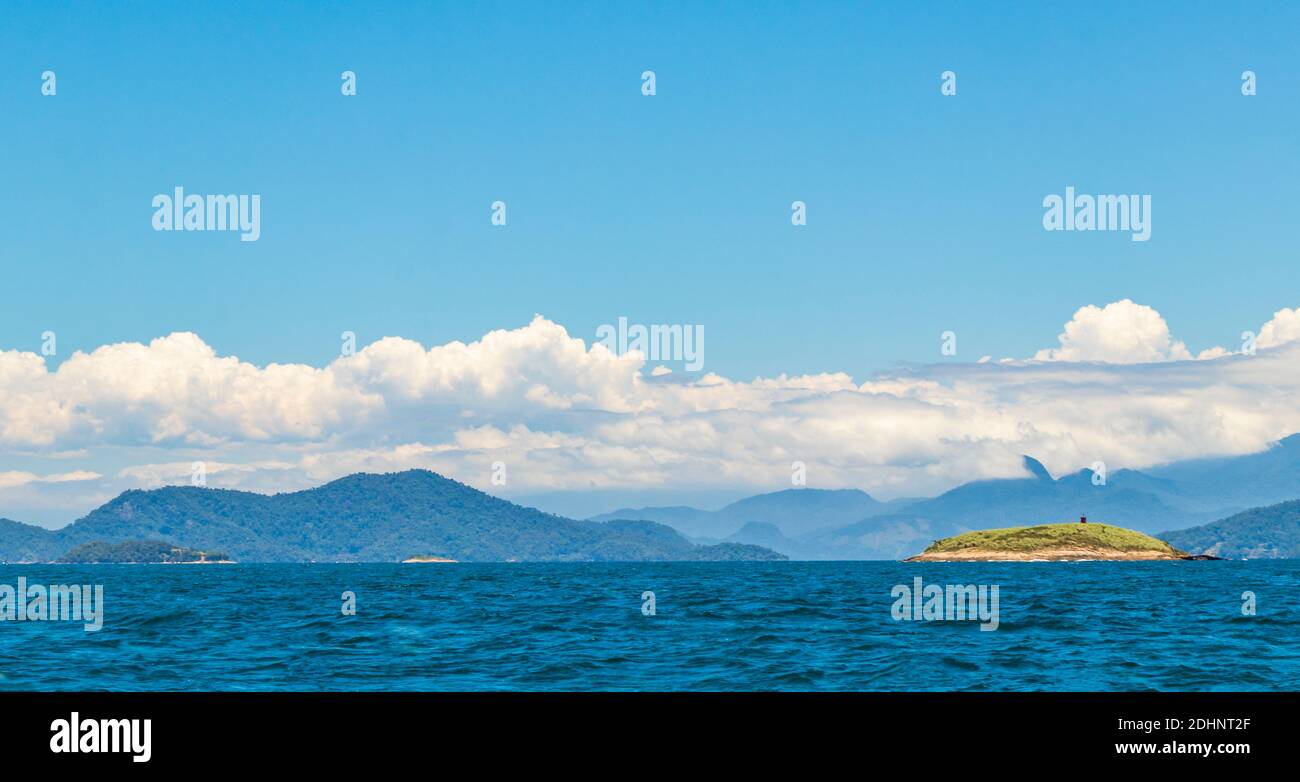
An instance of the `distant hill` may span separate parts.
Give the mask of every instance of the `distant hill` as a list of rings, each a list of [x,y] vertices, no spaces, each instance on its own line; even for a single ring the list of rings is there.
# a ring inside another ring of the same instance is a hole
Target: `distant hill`
[[[642,521],[594,522],[569,519],[518,506],[425,470],[388,474],[355,474],[306,491],[273,495],[195,487],[173,487],[125,492],[71,525],[54,532],[14,522],[0,523],[0,561],[54,560],[76,545],[91,542],[158,541],[204,551],[219,550],[242,562],[363,561],[400,561],[416,554],[434,554],[463,562],[516,560],[527,561],[705,560],[778,559],[783,557],[760,547],[735,544],[696,545],[664,525]]]
[[[784,550],[797,545],[794,541],[784,535],[776,525],[765,522],[749,522],[726,539],[727,542],[757,545],[775,550],[779,547]]]
[[[77,545],[58,559],[58,563],[75,564],[111,564],[220,562],[229,559],[223,552],[206,552],[180,547],[162,541],[128,541],[117,543],[96,541]]]
[[[750,522],[762,522],[776,526],[783,535],[792,537],[848,524],[894,507],[876,500],[866,493],[855,489],[833,490],[797,488],[745,498],[716,511],[706,511],[680,506],[623,509],[592,517],[594,521],[614,519],[639,519],[667,524],[686,535],[697,538],[722,539],[733,535]]]
[[[46,529],[6,519],[0,519],[0,562],[19,562],[50,561],[62,554],[69,547],[60,543],[56,534]]]
[[[1300,558],[1300,499],[1248,510],[1209,524],[1182,530],[1164,533],[1161,537],[1173,545],[1194,554],[1203,554],[1232,559]]]

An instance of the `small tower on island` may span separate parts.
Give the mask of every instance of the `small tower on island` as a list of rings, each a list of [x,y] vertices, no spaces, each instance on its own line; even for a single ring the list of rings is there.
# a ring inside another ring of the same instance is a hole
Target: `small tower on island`
[[[1082,516],[1081,515],[1079,524],[1086,524],[1087,522],[1086,516]]]

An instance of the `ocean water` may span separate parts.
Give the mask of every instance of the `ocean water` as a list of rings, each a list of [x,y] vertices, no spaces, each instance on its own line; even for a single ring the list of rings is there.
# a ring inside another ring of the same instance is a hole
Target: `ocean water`
[[[1300,690],[1300,561],[1246,562],[1052,563],[826,563],[423,564],[0,566],[0,584],[103,584],[104,628],[88,634],[79,622],[0,622],[0,689],[87,690]],[[998,629],[983,632],[976,621],[898,621],[891,617],[895,585],[912,586],[919,575],[926,584],[998,585]],[[343,592],[356,593],[356,616],[341,614]],[[1242,615],[1244,592],[1255,594],[1256,616]],[[644,616],[642,594],[654,592],[655,616]]]

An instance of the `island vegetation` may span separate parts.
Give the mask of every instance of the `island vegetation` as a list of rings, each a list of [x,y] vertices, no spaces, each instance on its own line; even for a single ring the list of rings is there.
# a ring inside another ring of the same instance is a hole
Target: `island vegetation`
[[[124,564],[157,563],[175,564],[190,563],[220,563],[230,561],[224,552],[201,551],[160,541],[133,540],[116,543],[94,541],[77,545],[56,561],[65,564]]]
[[[1164,541],[1135,531],[1116,526],[1096,523],[1069,523],[973,531],[936,541],[923,552],[904,561],[1044,561],[1117,560],[1171,560],[1194,558]]]

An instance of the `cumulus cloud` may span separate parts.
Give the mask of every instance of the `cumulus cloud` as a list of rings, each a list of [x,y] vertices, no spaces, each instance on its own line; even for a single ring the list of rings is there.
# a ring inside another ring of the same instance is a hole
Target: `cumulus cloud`
[[[1127,364],[1190,360],[1207,360],[1221,358],[1239,352],[1216,346],[1193,355],[1183,342],[1174,339],[1166,321],[1154,308],[1125,299],[1100,307],[1089,305],[1079,308],[1058,337],[1059,347],[1039,350],[1032,359],[1039,361],[1097,362]],[[1300,310],[1282,309],[1261,328],[1255,345],[1260,348],[1275,347],[1300,338]]]
[[[271,492],[304,488],[353,472],[428,468],[491,491],[492,463],[505,462],[511,494],[551,490],[720,488],[777,489],[788,486],[792,461],[806,463],[810,485],[859,487],[886,496],[937,492],[967,480],[1023,474],[1020,454],[1033,454],[1058,473],[1094,463],[1139,467],[1190,457],[1255,451],[1300,428],[1300,313],[1282,309],[1260,329],[1255,356],[1215,348],[1194,358],[1155,309],[1127,300],[1077,310],[1054,347],[1027,361],[920,366],[856,381],[843,372],[737,381],[715,374],[696,376],[655,372],[640,355],[616,356],[600,343],[590,345],[540,316],[522,328],[492,331],[476,342],[425,347],[412,340],[387,337],[321,368],[291,363],[259,367],[216,352],[195,334],[177,333],[142,344],[117,344],[74,355],[54,371],[35,353],[0,352],[0,452],[48,458],[86,453],[88,463],[117,465],[103,477],[96,472],[0,472],[0,506],[62,475],[81,492],[58,494],[83,511],[123,488],[189,483],[193,461],[204,461],[209,485]]]
[[[1271,348],[1300,339],[1300,308],[1292,309],[1285,308],[1275,312],[1273,318],[1264,324],[1259,331],[1256,343],[1256,348]]]
[[[1166,321],[1155,309],[1126,299],[1099,307],[1092,305],[1081,307],[1066,325],[1063,333],[1058,336],[1060,347],[1038,351],[1034,358],[1041,361],[1086,361],[1128,364],[1191,359],[1191,355],[1184,344],[1173,339]]]

